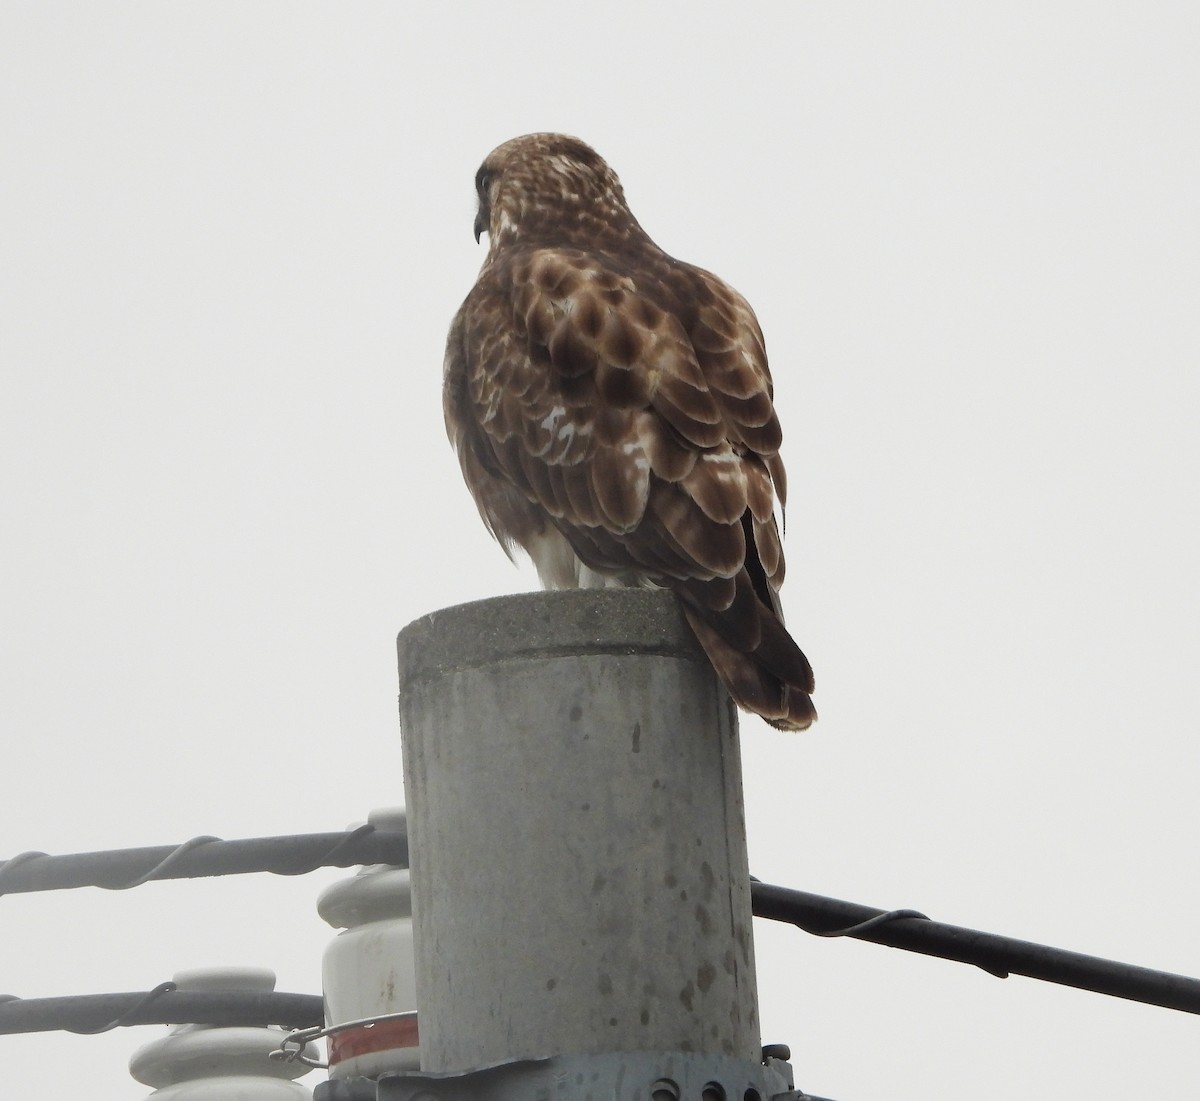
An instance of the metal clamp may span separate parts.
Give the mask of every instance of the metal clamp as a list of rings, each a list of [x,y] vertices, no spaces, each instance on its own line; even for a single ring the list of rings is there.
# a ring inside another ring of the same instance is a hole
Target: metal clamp
[[[282,1041],[279,1048],[269,1053],[269,1057],[278,1061],[291,1062],[299,1062],[307,1066],[319,1069],[328,1069],[328,1063],[312,1059],[303,1054],[305,1047],[316,1040],[345,1031],[391,1021],[415,1020],[417,1016],[416,1011],[405,1011],[358,1019],[331,1025],[316,1026],[308,1028],[291,1030]]]

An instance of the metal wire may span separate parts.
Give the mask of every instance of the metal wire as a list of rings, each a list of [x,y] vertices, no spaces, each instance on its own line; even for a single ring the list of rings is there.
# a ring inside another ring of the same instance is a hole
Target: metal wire
[[[98,1035],[112,1030],[125,1024],[135,1018],[137,1014],[166,993],[178,989],[173,981],[165,981],[148,992],[127,1010],[108,1022],[94,1027],[85,1027],[69,1028],[65,1030],[82,1035]]]
[[[293,1030],[283,1039],[279,1048],[269,1053],[271,1059],[286,1062],[298,1061],[307,1066],[327,1070],[328,1064],[308,1057],[303,1054],[307,1045],[319,1039],[345,1031],[393,1021],[416,1021],[417,1011],[410,1010],[379,1015],[328,1025]]]
[[[753,912],[760,917],[787,922],[816,935],[835,934],[974,965],[998,977],[1014,974],[1190,1013],[1200,1014],[1200,979],[1154,970],[934,921],[922,916],[900,916],[905,911],[887,911],[763,883],[751,883]]]
[[[1015,974],[1200,1015],[1200,980],[936,922],[915,910],[883,910],[755,881],[750,884],[754,915],[787,922],[815,935],[849,937],[973,965],[999,977]],[[374,864],[408,866],[408,845],[405,833],[378,830],[368,824],[353,831],[228,841],[205,836],[174,846],[54,856],[38,852],[23,853],[0,864],[0,894],[94,886],[117,891],[154,880],[259,872],[296,876],[326,866],[345,867]],[[0,998],[0,1015],[6,1007]]]
[[[867,931],[889,922],[905,919],[931,920],[924,913],[910,909],[896,909],[879,914],[841,929],[827,930],[805,930],[813,935],[830,938],[847,936],[856,937]]]
[[[101,885],[111,890],[127,890],[144,884],[158,878],[174,878],[165,874],[179,864],[186,855],[203,845],[221,841],[221,839],[211,835],[202,835],[191,839],[179,845],[162,860],[142,874],[124,883]]]
[[[282,992],[178,991],[172,982],[163,982],[149,991],[31,999],[0,995],[0,1035],[61,1031],[91,1035],[119,1027],[141,1025],[206,1024],[220,1026],[255,1026],[280,1025],[287,1028],[319,1026],[323,1020],[323,1000],[320,996]]]
[[[207,835],[190,839],[179,845],[52,856],[42,852],[26,852],[0,863],[0,895],[90,886],[123,891],[152,881],[257,872],[291,876],[305,874],[323,866],[348,867],[363,864],[391,864],[404,867],[408,864],[407,838],[402,832],[378,830],[367,824],[352,831],[227,841]]]
[[[925,913],[912,909],[897,909],[877,914],[864,920],[840,929],[829,930],[805,929],[809,934],[828,938],[847,937],[860,938],[867,932],[885,924],[899,920],[911,920],[931,921]],[[1009,976],[1008,971],[995,970],[983,963],[975,963],[983,970],[995,977],[1003,979]]]

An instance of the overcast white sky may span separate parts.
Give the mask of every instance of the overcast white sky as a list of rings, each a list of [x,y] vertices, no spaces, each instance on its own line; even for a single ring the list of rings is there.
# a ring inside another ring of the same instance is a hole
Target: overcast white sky
[[[427,610],[535,586],[532,570],[515,571],[482,529],[442,432],[440,386],[445,330],[484,256],[472,238],[474,169],[492,146],[521,132],[559,128],[592,143],[620,173],[635,214],[667,251],[721,273],[754,303],[768,340],[790,474],[787,615],[817,671],[820,724],[801,737],[743,722],[752,871],[765,880],[1168,970],[1199,975],[1200,578],[1200,9],[1194,2],[715,4],[9,3],[0,4],[0,721],[4,744],[0,856],[334,829],[402,799],[393,636]],[[761,922],[756,927],[764,1039],[791,1043],[799,1085],[841,1101],[1116,1097],[1195,1098],[1200,1090],[1196,1018]],[[282,989],[317,992],[326,928],[314,908],[331,874],[155,884],[120,895],[91,890],[0,899],[0,992],[30,997],[149,988],[181,968],[231,962],[274,967]],[[0,1039],[5,1095],[135,1101],[148,1091],[127,1077],[127,1056],[161,1029]]]

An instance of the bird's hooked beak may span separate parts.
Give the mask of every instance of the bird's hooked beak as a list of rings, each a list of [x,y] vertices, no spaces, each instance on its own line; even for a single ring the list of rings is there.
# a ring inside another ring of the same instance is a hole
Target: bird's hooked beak
[[[473,226],[475,239],[478,244],[483,233],[488,232],[490,237],[491,193],[491,188],[495,174],[487,166],[487,162],[479,168],[475,178],[475,189],[478,202],[477,211]]]

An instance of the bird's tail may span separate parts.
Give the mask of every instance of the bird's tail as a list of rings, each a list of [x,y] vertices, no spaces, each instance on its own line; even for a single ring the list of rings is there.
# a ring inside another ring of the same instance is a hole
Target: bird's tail
[[[810,663],[785,628],[776,611],[756,597],[747,577],[732,605],[723,609],[710,607],[688,592],[681,593],[685,616],[718,675],[736,703],[779,729],[799,731],[808,728],[817,717],[811,697],[815,681]]]

